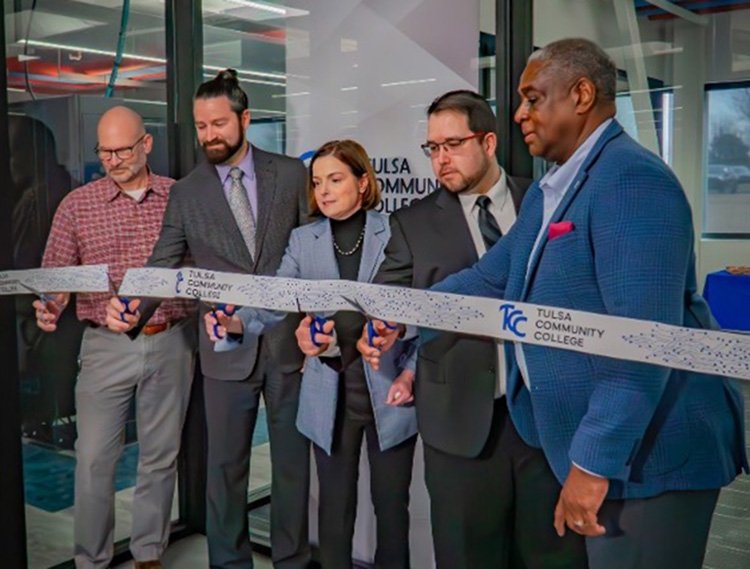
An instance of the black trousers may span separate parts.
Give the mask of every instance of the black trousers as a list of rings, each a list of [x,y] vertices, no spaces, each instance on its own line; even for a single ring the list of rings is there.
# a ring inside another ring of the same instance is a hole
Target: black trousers
[[[264,350],[252,375],[244,381],[221,381],[205,377],[204,386],[208,441],[207,480],[207,537],[210,569],[252,569],[253,564],[246,509],[252,435],[257,418],[259,398],[262,392],[266,405],[270,443],[272,480],[271,537],[272,558],[275,569],[302,569],[307,567],[311,556],[308,534],[309,474],[309,442],[295,427],[301,377],[299,373],[283,374],[271,364]]]
[[[357,503],[357,487],[362,436],[366,437],[371,480],[371,497],[375,512],[377,544],[375,558],[375,569],[409,569],[409,493],[416,436],[384,451],[380,451],[374,419],[358,421],[340,412],[336,418],[331,456],[313,444],[319,481],[319,546],[322,569],[352,569],[352,543]]]
[[[505,398],[496,400],[491,431],[485,447],[477,458],[469,458],[450,455],[425,444],[425,477],[430,498],[433,539],[438,569],[585,569],[587,565],[585,542],[581,536],[568,531],[563,538],[558,537],[553,526],[554,509],[561,489],[541,450],[527,446],[518,435],[508,415]]]
[[[701,569],[703,562],[712,516],[720,490],[700,491],[681,491],[669,492],[653,498],[625,500],[606,500],[598,514],[599,523],[606,528],[606,535],[586,539],[591,569]]]

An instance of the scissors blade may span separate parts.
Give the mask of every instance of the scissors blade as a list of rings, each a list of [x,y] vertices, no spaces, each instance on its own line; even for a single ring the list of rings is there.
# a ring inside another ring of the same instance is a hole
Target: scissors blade
[[[363,315],[370,320],[374,320],[375,318],[369,314],[363,306],[358,300],[350,298],[346,296],[342,295],[341,298],[351,305],[355,310]]]
[[[48,296],[44,293],[43,293],[37,289],[19,280],[18,279],[17,284],[24,288],[28,291],[40,297],[40,298]]]

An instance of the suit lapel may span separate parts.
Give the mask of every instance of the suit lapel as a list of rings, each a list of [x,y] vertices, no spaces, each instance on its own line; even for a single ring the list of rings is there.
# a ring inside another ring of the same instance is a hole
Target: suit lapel
[[[478,256],[474,242],[460,202],[457,196],[444,188],[441,188],[435,203],[438,210],[436,218],[436,229],[443,239],[443,244],[451,253],[446,253],[445,258],[450,259],[461,269],[472,265],[478,261]]]
[[[277,189],[277,170],[269,155],[254,146],[252,148],[258,200],[258,206],[255,243],[255,250],[253,254],[254,262],[256,266],[260,256],[270,220]]]
[[[333,239],[330,220],[326,218],[322,222],[311,225],[311,231],[314,242],[309,244],[311,246],[310,257],[313,261],[312,268],[315,280],[334,279],[339,279],[340,275],[333,247]]]
[[[588,172],[608,143],[624,131],[617,121],[614,121],[606,128],[584,161],[575,177],[568,188],[563,198],[550,219],[549,224],[561,221],[588,178]],[[525,299],[542,255],[547,243],[547,236],[543,235],[537,248],[532,257],[527,273],[521,298]]]
[[[366,219],[365,232],[362,253],[358,275],[358,282],[371,282],[378,267],[378,261],[387,243],[385,222],[381,216],[374,212],[368,210]]]

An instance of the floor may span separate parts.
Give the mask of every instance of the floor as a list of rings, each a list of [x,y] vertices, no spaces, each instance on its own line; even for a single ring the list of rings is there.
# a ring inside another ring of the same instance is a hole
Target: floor
[[[206,541],[205,537],[199,535],[185,538],[172,545],[168,550],[163,560],[163,566],[167,569],[173,568],[186,569],[206,569],[208,566],[208,557]],[[254,558],[254,569],[271,569],[273,568],[270,558],[255,555]],[[112,569],[132,569],[132,562],[128,562]]]
[[[51,451],[26,442],[24,452],[24,469],[27,500],[26,508],[28,564],[28,569],[45,569],[72,558],[73,530],[73,469],[75,462],[73,451]],[[121,541],[130,535],[132,505],[137,457],[137,444],[127,445],[118,468],[115,484],[117,490],[115,494],[115,541]],[[261,408],[253,440],[253,454],[248,493],[256,494],[270,487],[271,478],[270,465],[270,454],[264,408]],[[179,516],[176,494],[173,502],[172,519],[176,520]]]
[[[704,569],[744,569],[750,566],[750,476],[742,476],[731,485],[723,490],[714,517],[705,560]],[[53,511],[49,511],[33,505],[27,505],[28,549],[30,557],[29,569],[45,569],[71,557],[72,537],[72,506]],[[164,561],[165,568],[195,569],[207,567],[207,556],[204,536],[192,536],[177,542],[169,548]],[[265,442],[254,447],[254,458],[251,473],[250,491],[270,484],[270,460],[269,445]],[[133,487],[119,490],[116,495],[116,539],[122,539],[128,535],[130,524],[130,509]],[[744,385],[746,401],[746,424],[750,442],[750,382]],[[263,526],[265,512],[253,513],[253,526]],[[264,569],[272,567],[268,559],[258,558],[255,568]],[[419,541],[421,547],[429,547],[429,538]],[[130,569],[131,565],[126,564],[121,567]],[[172,517],[178,516],[175,508]],[[49,509],[55,509],[46,503]]]

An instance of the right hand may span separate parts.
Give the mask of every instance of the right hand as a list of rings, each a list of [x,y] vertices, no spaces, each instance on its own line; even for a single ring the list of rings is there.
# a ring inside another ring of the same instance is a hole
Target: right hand
[[[373,369],[377,371],[380,365],[380,359],[384,353],[391,349],[396,341],[404,333],[404,327],[401,325],[387,324],[383,321],[375,319],[372,322],[376,335],[371,340],[367,323],[363,328],[362,334],[357,343],[357,349],[362,355],[364,359]]]
[[[36,322],[38,327],[45,332],[52,332],[56,330],[57,326],[56,324],[62,312],[69,302],[70,293],[58,293],[49,295],[46,301],[39,299],[35,300],[31,305],[35,308]]]
[[[140,299],[130,299],[127,307],[118,296],[113,296],[110,300],[106,308],[106,325],[111,331],[121,333],[129,332],[137,325],[140,319],[140,314],[137,309],[141,302]],[[128,313],[127,309],[131,310]]]
[[[226,309],[231,315],[227,314],[224,310],[218,309],[208,311],[204,316],[204,323],[206,332],[209,338],[212,342],[216,342],[226,337],[227,333],[238,334],[243,334],[243,324],[233,305],[227,305]]]
[[[315,356],[319,355],[327,350],[331,342],[334,342],[334,320],[327,320],[323,326],[323,333],[315,333],[315,340],[318,344],[317,347],[313,341],[310,329],[313,319],[310,315],[306,315],[300,322],[295,332],[300,350],[307,356]]]

